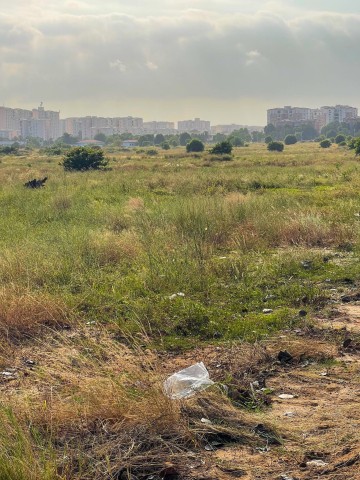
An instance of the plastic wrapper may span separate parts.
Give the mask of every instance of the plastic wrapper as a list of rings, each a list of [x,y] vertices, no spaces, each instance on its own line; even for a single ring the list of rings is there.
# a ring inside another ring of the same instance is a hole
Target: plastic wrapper
[[[180,399],[187,398],[193,395],[197,392],[205,389],[214,384],[214,382],[209,378],[209,374],[203,362],[199,362],[168,377],[164,383],[164,391],[167,396],[172,399]]]

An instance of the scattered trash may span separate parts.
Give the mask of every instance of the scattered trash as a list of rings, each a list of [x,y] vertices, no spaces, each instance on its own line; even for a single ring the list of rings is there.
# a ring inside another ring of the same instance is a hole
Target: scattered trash
[[[96,321],[90,321],[85,323],[87,324],[85,325],[90,326],[96,324]]]
[[[269,314],[273,312],[273,309],[263,309],[263,311],[261,311],[265,314]]]
[[[170,300],[174,299],[178,297],[185,297],[185,294],[182,292],[177,292],[179,293],[175,293],[171,295],[168,297]]]
[[[209,378],[209,374],[203,362],[195,364],[172,375],[165,380],[164,387],[165,394],[172,399],[178,399],[187,398],[193,395],[197,392],[205,389],[214,384],[214,382]]]
[[[18,375],[17,374],[14,369],[8,369],[10,370],[2,371],[0,374],[4,379],[8,380],[12,380],[16,379]]]
[[[205,418],[201,418],[201,423],[209,425],[213,425],[212,424],[211,420]]]
[[[266,302],[270,300],[276,299],[277,298],[276,295],[270,294],[265,296],[263,301]]]
[[[285,412],[284,415],[285,417],[289,417],[291,418],[296,416],[297,415],[293,412],[289,411],[287,412]]]
[[[291,477],[285,474],[281,475],[280,474],[279,480],[295,480],[295,478],[293,477]]]
[[[301,266],[305,269],[311,269],[313,266],[313,262],[309,260],[305,260],[301,261]]]
[[[48,178],[49,177],[45,177],[42,179],[37,180],[36,178],[32,180],[25,183],[24,185],[26,188],[30,188],[34,189],[43,187]]]
[[[291,363],[292,359],[293,361],[293,356],[288,352],[286,350],[284,351],[280,351],[277,358],[282,364],[286,364]]]
[[[285,399],[293,399],[294,397],[294,395],[288,394],[282,394],[278,395],[278,398]]]
[[[270,448],[267,446],[263,446],[265,447],[257,447],[254,449],[262,453],[266,453],[270,451]]]
[[[328,374],[329,373],[325,371],[323,372],[322,372],[318,375],[323,376],[327,376]]]
[[[23,363],[29,366],[35,366],[36,364],[36,362],[32,360],[27,358],[23,358]]]
[[[306,462],[306,466],[311,467],[316,467],[320,468],[324,467],[328,465],[328,463],[327,463],[322,460],[316,459],[317,460],[313,460]]]

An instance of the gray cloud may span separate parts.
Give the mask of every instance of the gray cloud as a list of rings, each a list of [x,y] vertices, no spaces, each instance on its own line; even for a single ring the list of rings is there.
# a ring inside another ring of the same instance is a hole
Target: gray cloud
[[[213,120],[265,123],[264,109],[277,104],[294,103],[311,106],[323,103],[345,102],[360,104],[357,82],[360,72],[360,15],[353,14],[295,11],[290,1],[280,15],[282,2],[245,1],[241,3],[247,14],[237,13],[239,2],[223,1],[221,11],[217,0],[205,3],[201,0],[191,2],[192,10],[189,1],[172,2],[164,0],[153,4],[153,15],[132,15],[116,12],[117,2],[106,2],[107,13],[98,12],[99,2],[73,1],[62,2],[60,11],[55,1],[45,2],[40,0],[25,2],[14,0],[12,9],[7,8],[0,17],[0,103],[31,106],[43,99],[49,107],[64,109],[64,114],[141,114],[148,118],[162,117],[177,120],[177,114],[208,115]],[[130,8],[131,2],[122,2],[123,12]],[[21,11],[28,15],[17,15]]]

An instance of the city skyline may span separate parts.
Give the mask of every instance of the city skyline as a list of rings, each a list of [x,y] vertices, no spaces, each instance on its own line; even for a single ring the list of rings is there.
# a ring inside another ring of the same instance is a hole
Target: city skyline
[[[41,100],[52,107],[60,105],[64,117],[95,114],[100,116],[127,115],[141,116],[147,119],[208,118],[214,123],[266,124],[266,109],[285,103],[310,107],[332,104],[335,94],[340,104],[360,105],[360,94],[355,80],[360,76],[360,4],[355,1],[326,0],[311,1],[281,0],[177,0],[134,1],[56,0],[14,0],[5,4],[0,15],[0,104],[21,106],[28,109]]]

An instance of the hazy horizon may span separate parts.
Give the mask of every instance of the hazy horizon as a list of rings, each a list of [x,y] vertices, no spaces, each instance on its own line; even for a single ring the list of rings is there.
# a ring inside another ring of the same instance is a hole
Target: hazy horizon
[[[155,0],[151,3],[143,1],[97,1],[13,0],[2,7],[0,18],[0,104],[11,107],[34,108],[43,100],[46,109],[61,110],[61,117],[92,115],[103,116],[139,116],[145,119],[174,121],[200,117],[214,124],[232,123],[254,125],[266,125],[266,109],[288,105],[313,108],[329,104],[347,104],[360,107],[360,95],[356,81],[360,73],[360,4],[354,0],[343,2],[336,0],[301,1],[227,0]]]

